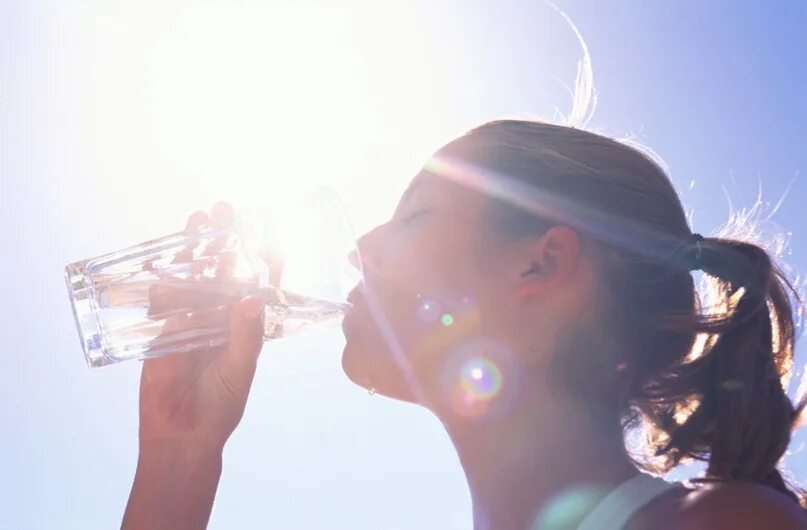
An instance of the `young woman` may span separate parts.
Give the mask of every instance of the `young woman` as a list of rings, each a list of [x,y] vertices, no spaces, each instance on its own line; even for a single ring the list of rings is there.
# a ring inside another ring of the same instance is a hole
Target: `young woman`
[[[661,168],[644,154],[615,140],[573,128],[526,121],[494,121],[478,127],[440,149],[413,180],[392,218],[359,239],[365,282],[352,296],[355,306],[344,320],[343,370],[352,381],[375,392],[428,407],[445,426],[457,450],[471,490],[475,529],[579,528],[592,529],[803,529],[807,524],[799,493],[788,488],[777,468],[799,415],[782,386],[792,367],[794,337],[791,290],[764,250],[750,242],[693,235],[677,193]],[[124,520],[126,530],[204,528],[220,476],[222,447],[242,416],[260,350],[260,300],[246,298],[233,307],[229,349],[147,360],[142,373],[139,463]],[[689,457],[708,461],[708,476],[694,484],[669,484],[645,472],[663,472]],[[553,501],[570,492],[585,500],[577,512],[564,512],[565,521],[551,520]],[[708,299],[699,300],[691,271],[704,271],[709,282]],[[643,424],[647,452],[624,443]],[[212,212],[212,222],[227,222],[228,208],[221,204]],[[190,228],[208,220],[201,212],[191,217]]]

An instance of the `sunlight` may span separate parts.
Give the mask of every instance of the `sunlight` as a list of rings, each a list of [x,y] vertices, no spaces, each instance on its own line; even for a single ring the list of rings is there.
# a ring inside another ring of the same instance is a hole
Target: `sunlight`
[[[317,184],[337,182],[347,176],[350,164],[366,150],[371,122],[367,101],[366,70],[350,39],[349,19],[339,11],[313,5],[199,4],[182,12],[173,31],[155,45],[148,58],[149,79],[148,94],[155,142],[165,157],[195,178],[201,188],[214,199],[224,198],[238,205],[255,206],[270,197],[294,195]]]
[[[356,237],[384,220],[394,207],[397,195],[436,145],[465,128],[459,125],[457,116],[439,111],[456,98],[446,84],[438,94],[424,79],[444,79],[445,63],[458,64],[466,58],[456,50],[439,57],[431,55],[434,37],[448,38],[452,30],[423,5],[404,8],[367,8],[357,9],[294,4],[220,3],[188,6],[151,49],[146,61],[146,93],[152,141],[161,154],[205,199],[230,201],[238,210],[267,209],[279,211],[308,190],[325,184],[346,191],[344,199]],[[277,253],[286,257],[282,286],[292,290],[324,290],[325,286],[311,286],[309,281],[323,265],[307,258],[317,247],[320,256],[326,252],[317,244],[313,245],[309,220],[291,221],[284,217],[284,227],[276,235]],[[368,296],[369,307],[415,395],[423,394],[413,376],[400,343],[372,296]],[[450,315],[442,320],[444,326],[456,327]],[[412,27],[419,27],[417,37],[412,39]],[[458,81],[454,85],[469,93]]]
[[[340,219],[336,216],[337,212],[324,201],[310,198],[305,207],[293,208],[293,204],[280,205],[278,224],[283,222],[283,229],[276,231],[275,250],[282,258],[284,265],[282,284],[283,288],[298,293],[318,293],[322,296],[323,291],[331,291],[329,298],[337,296],[332,287],[325,284],[332,279],[331,272],[336,273],[338,256],[347,256],[349,242],[340,237],[345,232],[339,231]]]

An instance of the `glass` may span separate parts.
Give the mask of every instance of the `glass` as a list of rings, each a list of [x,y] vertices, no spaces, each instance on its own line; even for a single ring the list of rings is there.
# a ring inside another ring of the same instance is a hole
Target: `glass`
[[[205,224],[195,233],[177,233],[95,258],[68,264],[65,268],[66,283],[81,343],[89,366],[98,367],[126,360],[151,358],[168,354],[225,345],[229,338],[229,307],[248,294],[265,300],[263,339],[268,341],[290,337],[339,323],[350,305],[346,300],[347,295],[361,280],[361,265],[350,221],[335,190],[321,187],[294,201],[275,200],[267,210],[236,211],[233,222],[220,228]]]

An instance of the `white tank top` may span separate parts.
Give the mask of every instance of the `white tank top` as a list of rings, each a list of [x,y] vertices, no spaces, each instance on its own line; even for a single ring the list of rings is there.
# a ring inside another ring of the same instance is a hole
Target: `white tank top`
[[[622,530],[629,520],[643,507],[656,498],[679,485],[641,472],[636,476],[624,482],[604,497],[589,515],[579,525],[578,530]]]

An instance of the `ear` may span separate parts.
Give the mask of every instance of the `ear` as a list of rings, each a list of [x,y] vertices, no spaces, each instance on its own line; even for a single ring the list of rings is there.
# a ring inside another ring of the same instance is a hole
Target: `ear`
[[[566,226],[558,225],[549,229],[537,238],[531,238],[525,251],[525,260],[528,264],[521,273],[516,291],[521,296],[541,295],[562,285],[574,278],[581,256],[581,243],[580,238],[576,231]]]

